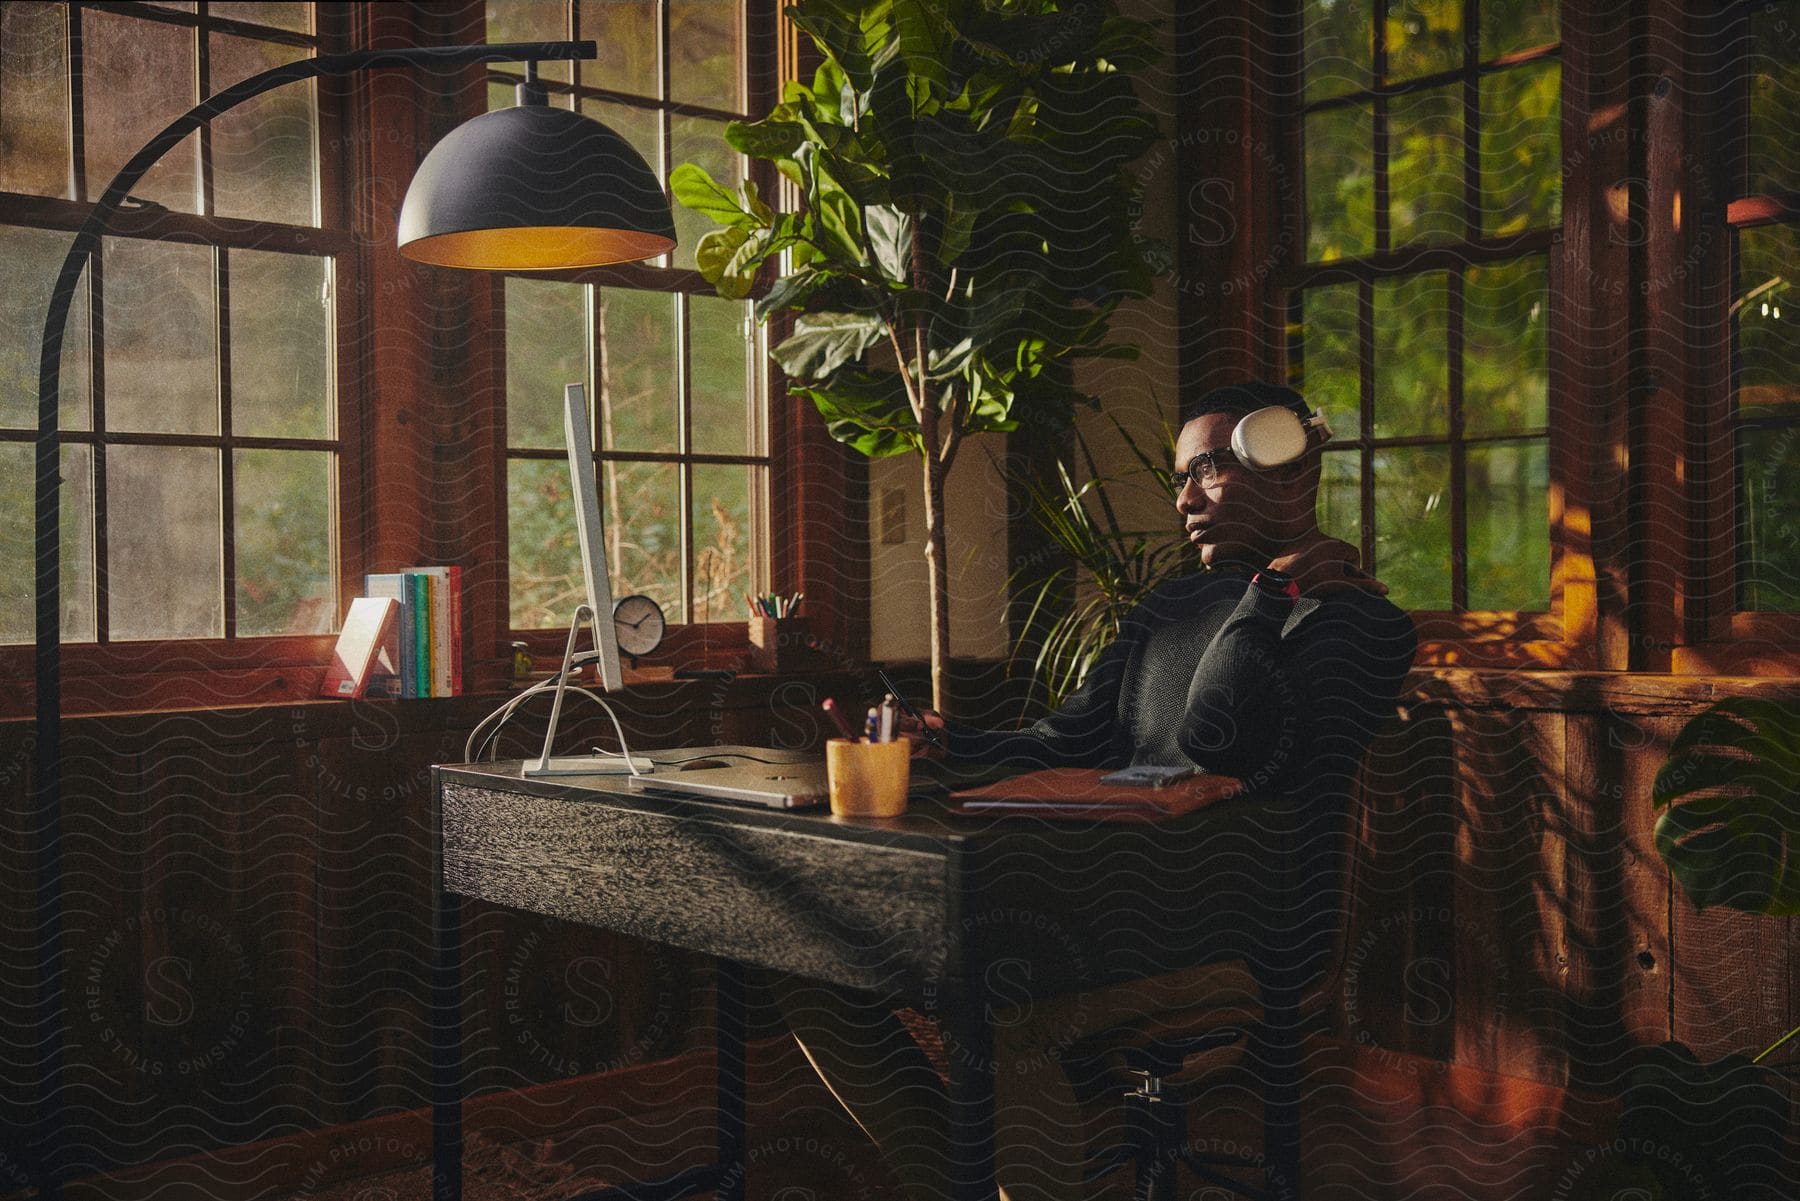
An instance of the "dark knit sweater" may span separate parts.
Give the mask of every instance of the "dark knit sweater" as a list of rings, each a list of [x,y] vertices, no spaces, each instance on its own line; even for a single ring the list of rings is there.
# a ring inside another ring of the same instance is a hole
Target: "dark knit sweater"
[[[1245,576],[1204,571],[1167,582],[1126,618],[1117,639],[1059,710],[1022,731],[989,731],[949,722],[948,747],[953,757],[1041,766],[1197,765],[1206,771],[1238,777],[1254,788],[1283,791],[1297,782],[1346,788],[1374,731],[1390,715],[1418,645],[1408,614],[1374,592],[1355,590],[1295,601],[1250,587]]]

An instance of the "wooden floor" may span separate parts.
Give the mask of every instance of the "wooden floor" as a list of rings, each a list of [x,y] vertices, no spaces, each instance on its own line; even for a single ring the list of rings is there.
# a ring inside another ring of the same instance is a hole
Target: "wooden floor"
[[[1573,1112],[1563,1095],[1539,1085],[1327,1045],[1312,1053],[1304,1163],[1308,1197],[1316,1201],[1364,1201],[1399,1198],[1537,1201],[1569,1191],[1609,1121],[1603,1109]],[[571,1126],[560,1131],[527,1133],[534,1116],[523,1112],[512,1126],[490,1114],[471,1137],[465,1161],[465,1195],[472,1201],[565,1198],[608,1183],[650,1178],[707,1159],[709,1062],[684,1079],[663,1082],[669,1103],[633,1120]],[[874,1149],[820,1085],[790,1044],[774,1041],[754,1047],[747,1180],[748,1201],[902,1201]],[[296,1201],[428,1201],[429,1171],[417,1166],[314,1185],[286,1195]],[[1224,1088],[1211,1095],[1207,1108],[1194,1114],[1189,1133],[1196,1143],[1254,1151],[1260,1114],[1254,1099],[1241,1089]],[[1093,1195],[1096,1201],[1122,1201],[1130,1195],[1128,1174],[1120,1172]],[[1223,1196],[1184,1181],[1180,1198]]]

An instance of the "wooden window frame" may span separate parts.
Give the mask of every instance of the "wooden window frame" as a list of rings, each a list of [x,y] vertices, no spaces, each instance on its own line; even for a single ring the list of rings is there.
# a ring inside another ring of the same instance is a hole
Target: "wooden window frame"
[[[1177,28],[1177,69],[1198,81],[1176,116],[1180,129],[1241,131],[1221,154],[1216,145],[1177,157],[1177,196],[1187,196],[1210,178],[1226,174],[1234,183],[1240,236],[1222,247],[1177,246],[1177,271],[1191,285],[1181,288],[1181,376],[1188,391],[1246,376],[1284,381],[1300,286],[1476,265],[1545,254],[1550,294],[1546,423],[1550,477],[1550,608],[1544,612],[1415,612],[1422,668],[1596,668],[1603,665],[1598,628],[1603,612],[1617,618],[1595,564],[1596,538],[1625,539],[1604,508],[1607,484],[1595,467],[1595,444],[1583,437],[1614,419],[1609,407],[1593,408],[1593,398],[1623,393],[1627,365],[1597,357],[1593,343],[1618,331],[1618,308],[1587,260],[1591,231],[1604,225],[1604,184],[1620,152],[1608,146],[1571,161],[1568,148],[1587,139],[1589,118],[1620,103],[1625,61],[1625,40],[1573,4],[1562,4],[1562,41],[1479,63],[1466,54],[1461,66],[1394,85],[1364,87],[1358,97],[1409,92],[1555,56],[1562,60],[1562,221],[1558,227],[1315,263],[1305,263],[1305,190],[1299,114],[1304,110],[1303,12],[1295,1],[1270,9],[1244,0]],[[1477,37],[1476,4],[1466,4],[1465,38]],[[1601,247],[1612,267],[1625,270],[1624,257]],[[1387,220],[1383,195],[1376,193],[1375,221]],[[1465,209],[1479,199],[1465,174]],[[1567,281],[1586,281],[1588,288],[1566,288]]]
[[[73,714],[127,708],[170,708],[289,699],[308,684],[316,690],[336,634],[238,637],[231,631],[225,637],[63,642],[64,710]],[[361,319],[357,240],[346,226],[346,176],[330,147],[345,136],[346,96],[323,80],[315,83],[319,226],[301,226],[150,208],[120,212],[108,223],[107,239],[131,238],[232,250],[280,251],[333,261],[336,351],[347,345]],[[346,582],[360,578],[363,512],[350,502],[361,467],[356,454],[364,439],[356,378],[343,354],[334,352],[335,432],[306,446],[336,455],[337,515],[331,532],[338,612],[354,593]],[[133,5],[74,0],[67,12],[70,60],[79,55],[82,18],[87,11],[107,12],[197,32],[197,70],[205,60],[205,33],[218,32],[304,47],[321,54],[339,52],[353,45],[347,4],[320,4],[315,8],[314,33],[305,34],[192,12]],[[73,233],[91,212],[92,201],[0,192],[0,221],[9,226]],[[64,431],[63,445],[204,443],[224,454],[249,443],[259,448],[286,441],[233,437],[227,416],[218,434],[195,438],[79,430]],[[33,706],[33,647],[19,644],[0,647],[0,679],[12,683],[0,705],[0,716],[26,715]],[[90,195],[106,181],[86,178],[80,100],[85,81],[69,94],[71,171],[78,195]],[[227,631],[235,602],[228,552],[223,563]],[[106,638],[104,581],[97,579],[96,636]],[[97,488],[94,517],[96,545],[104,540],[105,499]],[[220,494],[224,540],[232,540],[229,490]],[[198,136],[202,164],[211,161],[211,129],[203,125]],[[212,177],[203,165],[201,178],[206,208],[212,205]],[[99,375],[100,336],[96,322],[89,346]],[[76,303],[88,303],[85,289]]]
[[[1734,47],[1748,47],[1752,2],[1741,0],[1723,13],[1694,14],[1667,0],[1652,0],[1651,69],[1668,84],[1654,97],[1648,206],[1649,279],[1680,279],[1682,287],[1653,289],[1648,302],[1660,352],[1654,367],[1656,382],[1674,394],[1662,419],[1665,434],[1678,437],[1675,422],[1684,421],[1683,454],[1658,459],[1659,480],[1686,504],[1654,508],[1649,538],[1679,551],[1654,577],[1670,601],[1658,614],[1652,648],[1675,674],[1800,675],[1800,613],[1744,611],[1737,606],[1738,497],[1733,324],[1728,311],[1736,292],[1734,256],[1737,231],[1768,225],[1800,223],[1800,193],[1748,194],[1740,153],[1747,140],[1749,93],[1745,59]],[[1692,218],[1673,219],[1679,197]]]
[[[400,257],[393,236],[403,188],[425,151],[459,123],[485,110],[485,70],[473,68],[435,84],[417,71],[382,71],[319,81],[322,229],[279,228],[338,259],[339,613],[357,593],[365,572],[430,562],[464,564],[466,692],[503,693],[511,682],[504,538],[504,378],[496,328],[498,278],[418,266]],[[867,662],[869,574],[866,538],[866,465],[852,451],[832,441],[814,413],[786,397],[780,372],[769,365],[770,584],[779,591],[805,590],[810,626],[836,668]],[[317,703],[334,635],[63,645],[64,711],[69,714]],[[442,6],[323,3],[317,6],[321,53],[382,44],[455,44],[482,40],[485,24],[482,0],[459,0]],[[628,684],[668,679],[671,663],[737,667],[748,643],[743,622],[673,628],[655,667],[627,673]],[[254,241],[258,223],[172,213],[120,215],[111,230],[126,235],[233,246]],[[0,195],[0,219],[60,229],[77,228],[88,206],[72,201]],[[0,647],[0,679],[9,683],[0,716],[27,716],[33,705],[31,646]],[[774,18],[751,25],[751,55],[779,57],[781,79],[806,66],[796,29]],[[633,266],[569,275],[606,286],[633,282]],[[751,111],[764,111],[777,97],[751,93]],[[469,491],[468,478],[484,471],[491,486]],[[450,487],[460,504],[443,503]]]
[[[775,399],[760,333],[754,353],[762,354],[762,445],[741,454],[708,453],[679,448],[667,452],[604,448],[596,437],[594,459],[597,471],[605,463],[668,464],[678,469],[681,596],[665,612],[671,625],[652,662],[682,666],[719,666],[742,656],[747,649],[747,626],[732,616],[704,623],[690,620],[693,594],[693,517],[689,481],[692,466],[737,465],[763,468],[763,496],[751,498],[752,515],[766,514],[769,565],[752,565],[753,580],[773,571],[773,546],[779,534],[769,480],[774,462],[789,450],[771,417]],[[553,99],[574,94],[578,112],[581,100],[598,100],[657,115],[661,144],[671,144],[673,117],[694,116],[718,120],[752,119],[777,101],[789,60],[758,30],[780,19],[775,0],[738,0],[738,13],[744,29],[745,112],[618,92],[581,79],[576,83],[540,80]],[[643,263],[588,270],[496,274],[497,278],[572,283],[677,296],[714,295],[714,289],[696,269]],[[562,462],[563,449],[514,447],[502,436],[498,517],[503,529],[509,521],[505,480],[513,462],[536,460]],[[567,636],[567,625],[545,628],[513,628],[508,617],[504,634],[538,656],[559,655]],[[669,5],[659,4],[659,92],[671,95]],[[687,379],[691,329],[686,302],[680,303],[676,334],[679,378]],[[746,173],[764,196],[775,195],[780,179],[770,163],[750,158]],[[564,0],[565,23],[560,37],[592,37],[576,27],[579,9],[574,0]],[[505,330],[503,317],[495,322],[495,370],[505,379]],[[516,85],[524,80],[523,72],[491,67],[486,76],[490,84]],[[691,416],[691,397],[683,388],[679,426],[685,430]],[[494,313],[504,315],[504,283],[493,292]],[[503,391],[498,401],[504,414],[507,401]],[[598,385],[590,391],[597,410]]]
[[[1360,437],[1338,441],[1357,444],[1360,464],[1363,557],[1381,571],[1373,552],[1375,487],[1372,457],[1379,448],[1414,445],[1443,446],[1448,453],[1452,597],[1466,596],[1466,461],[1469,447],[1484,443],[1544,439],[1553,485],[1549,509],[1550,593],[1548,610],[1411,610],[1421,643],[1417,662],[1422,666],[1581,666],[1586,655],[1566,615],[1571,600],[1562,568],[1573,552],[1554,500],[1558,430],[1564,427],[1570,403],[1557,381],[1558,252],[1563,225],[1504,235],[1485,235],[1477,151],[1465,150],[1460,236],[1453,242],[1390,247],[1387,106],[1392,98],[1454,84],[1462,85],[1464,138],[1472,145],[1480,140],[1479,82],[1484,75],[1563,58],[1563,42],[1516,51],[1486,61],[1479,58],[1479,0],[1465,0],[1462,64],[1396,83],[1385,82],[1385,22],[1379,5],[1372,21],[1375,33],[1370,85],[1326,100],[1306,102],[1301,8],[1296,2],[1287,15],[1288,89],[1269,121],[1297,183],[1280,201],[1282,227],[1292,231],[1293,260],[1271,275],[1272,304],[1287,306],[1282,376],[1293,368],[1301,299],[1307,288],[1354,281],[1359,294]],[[1545,430],[1478,438],[1464,434],[1461,402],[1461,328],[1462,272],[1470,267],[1514,263],[1539,258],[1545,262],[1551,331],[1547,339],[1548,389]],[[1444,435],[1373,438],[1374,369],[1370,302],[1378,280],[1408,278],[1438,271],[1445,272],[1448,310],[1447,391],[1449,410]],[[1373,112],[1373,251],[1357,258],[1305,263],[1305,161],[1301,149],[1305,113],[1369,101]]]
[[[867,542],[867,460],[831,438],[811,405],[787,393],[784,377],[772,360],[764,361],[769,537],[768,586],[778,593],[804,592],[808,625],[831,667],[853,667],[869,661],[869,558]],[[779,0],[742,0],[746,11],[747,109],[753,114],[766,112],[778,101],[782,81],[803,77],[819,64],[815,48],[780,13]],[[625,667],[625,683],[665,681],[676,667],[740,670],[749,648],[747,622],[734,619],[670,626],[662,646],[642,668]],[[711,288],[693,269],[627,264],[581,271],[531,273],[530,279],[666,291],[707,291]],[[487,597],[480,636],[493,638],[494,656],[510,664],[509,642],[522,640],[533,655],[560,655],[567,630],[511,630],[508,585],[503,568]],[[487,499],[491,508],[470,532],[506,564],[506,438],[497,428],[490,452],[495,468]],[[503,332],[498,320],[490,322],[486,367],[495,414],[505,414]],[[751,159],[747,168],[764,194],[792,207],[798,198],[770,164]],[[766,331],[766,345],[776,345],[791,328],[791,317],[777,316]],[[496,277],[486,291],[485,303],[499,315],[503,283]],[[670,110],[725,117],[728,113],[671,103]],[[776,277],[771,263],[751,295],[761,295]],[[604,98],[622,103],[634,98],[610,92]],[[464,0],[479,10],[482,0]]]

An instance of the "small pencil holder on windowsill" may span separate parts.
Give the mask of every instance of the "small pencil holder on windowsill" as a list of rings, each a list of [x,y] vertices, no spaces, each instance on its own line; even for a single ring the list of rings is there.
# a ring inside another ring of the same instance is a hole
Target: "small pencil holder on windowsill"
[[[818,668],[823,665],[823,657],[817,649],[806,618],[798,616],[780,618],[760,617],[750,619],[748,624],[749,662],[753,671],[771,674],[782,674]]]

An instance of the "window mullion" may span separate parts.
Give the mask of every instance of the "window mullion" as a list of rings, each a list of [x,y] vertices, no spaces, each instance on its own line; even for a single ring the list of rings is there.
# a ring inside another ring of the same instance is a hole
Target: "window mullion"
[[[1380,571],[1375,555],[1375,488],[1372,440],[1374,424],[1374,346],[1373,281],[1363,280],[1358,283],[1359,444],[1360,534],[1362,564],[1372,572]]]
[[[1472,243],[1482,238],[1482,211],[1480,157],[1479,152],[1481,129],[1479,77],[1479,0],[1464,0],[1464,75],[1463,79],[1464,155],[1464,238]]]
[[[1459,269],[1447,273],[1447,333],[1450,538],[1451,560],[1451,610],[1466,611],[1471,607],[1468,585],[1467,449],[1463,439],[1464,419],[1465,270]],[[1466,241],[1479,241],[1481,231],[1479,51],[1479,0],[1463,0],[1462,94],[1463,122],[1463,235]]]
[[[202,121],[198,130],[200,163],[199,167],[200,199],[200,212],[207,216],[215,216],[215,183],[213,169],[213,134],[212,121]],[[206,16],[206,4],[201,2],[199,23],[191,31],[195,39],[194,54],[196,67],[194,104],[197,105],[213,93],[210,59],[210,44]]]
[[[94,568],[95,639],[98,645],[110,641],[110,586],[108,562],[108,490],[106,480],[107,446],[105,327],[105,239],[101,238],[89,260],[89,404],[90,426],[94,436],[91,469]]]
[[[1450,540],[1451,554],[1451,605],[1454,612],[1470,608],[1467,579],[1468,571],[1466,449],[1463,442],[1464,334],[1464,277],[1461,271],[1449,272],[1446,283],[1447,303],[1446,329],[1447,333]]]
[[[1388,96],[1385,88],[1387,69],[1385,29],[1388,0],[1374,0],[1372,67],[1376,91],[1371,104],[1373,145],[1373,218],[1374,250],[1376,254],[1385,253],[1390,247],[1391,232],[1390,217],[1390,198]]]
[[[691,398],[692,378],[690,351],[691,337],[691,302],[687,293],[676,293],[675,298],[676,313],[677,449],[680,460],[678,494],[679,563],[685,620],[692,622],[695,610],[693,562],[694,538],[692,505],[694,464],[692,460]]]
[[[220,555],[223,596],[223,636],[229,639],[237,637],[237,569],[235,517],[235,461],[233,440],[229,252],[215,248],[215,302],[217,397],[220,440]]]
[[[70,106],[70,193],[77,202],[89,202],[85,162],[85,95],[83,62],[85,57],[82,24],[82,8],[71,4],[67,9],[67,64]]]

